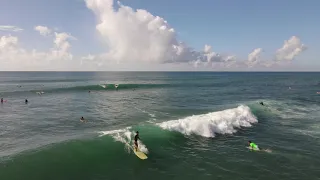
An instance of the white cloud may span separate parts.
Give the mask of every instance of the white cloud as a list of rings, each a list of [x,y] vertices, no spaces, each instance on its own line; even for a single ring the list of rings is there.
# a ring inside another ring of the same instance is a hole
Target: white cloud
[[[109,60],[114,60],[118,62],[151,62],[162,63],[168,61],[177,61],[179,57],[186,53],[185,48],[175,39],[175,32],[163,18],[156,16],[154,16],[145,10],[139,9],[135,11],[131,8],[123,5],[118,2],[119,8],[117,11],[113,7],[113,0],[86,0],[87,6],[90,9],[95,13],[100,23],[95,27],[108,44],[110,50],[107,54]]]
[[[69,70],[75,66],[76,66],[73,61],[73,55],[69,51],[71,46],[68,40],[71,39],[76,39],[68,34],[63,32],[61,33],[55,33],[55,37],[53,40],[53,47],[47,51],[41,52],[34,49],[32,50],[28,50],[20,47],[18,37],[12,36],[2,36],[0,39],[0,70]]]
[[[255,65],[259,62],[260,55],[262,52],[262,48],[258,48],[254,49],[248,56],[248,59],[246,63],[249,67],[251,67]]]
[[[39,31],[40,34],[44,36],[47,36],[51,34],[51,29],[49,29],[49,28],[45,26],[39,26],[41,25],[34,27],[34,30]]]
[[[205,66],[214,68],[223,66],[224,67],[229,67],[233,65],[236,61],[236,57],[232,55],[223,55],[219,53],[217,53],[213,51],[211,46],[209,45],[205,45],[203,52],[197,52],[197,59],[192,61],[195,67]]]
[[[98,20],[98,23],[96,27],[97,30],[108,44],[109,51],[102,56],[109,62],[126,63],[176,63],[199,62],[214,62],[212,61],[226,62],[230,60],[223,57],[216,53],[211,51],[211,47],[207,45],[204,52],[197,52],[183,43],[177,40],[175,30],[161,17],[153,15],[147,11],[142,9],[133,10],[131,7],[125,6],[118,2],[119,9],[114,8],[114,0],[85,0],[88,8],[94,12]]]
[[[283,47],[277,50],[276,53],[276,60],[279,61],[292,61],[294,58],[307,49],[307,47],[303,44],[301,42],[299,38],[295,36],[292,36],[289,40],[285,41]]]
[[[20,28],[15,26],[5,25],[0,25],[0,31],[12,31],[15,32],[22,31],[24,30]]]

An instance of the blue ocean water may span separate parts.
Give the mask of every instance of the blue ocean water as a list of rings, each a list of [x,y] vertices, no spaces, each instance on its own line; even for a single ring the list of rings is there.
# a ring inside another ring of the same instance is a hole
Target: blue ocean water
[[[0,106],[0,179],[54,179],[65,180],[74,179],[83,180],[118,179],[225,179],[319,179],[320,113],[320,73],[278,73],[230,72],[0,72],[0,95],[5,101]],[[147,154],[148,159],[143,161],[137,158],[125,144],[131,144],[134,133],[137,129],[140,133],[141,141],[139,145],[141,150]],[[270,151],[251,151],[247,149],[247,140],[253,141],[263,149],[269,149]],[[80,122],[82,115],[88,122]],[[24,99],[28,99],[27,105]]]

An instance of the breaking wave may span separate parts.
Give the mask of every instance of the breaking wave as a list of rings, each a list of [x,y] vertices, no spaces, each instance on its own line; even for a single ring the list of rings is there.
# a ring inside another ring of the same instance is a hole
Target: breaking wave
[[[175,120],[159,123],[157,125],[165,130],[176,131],[186,135],[196,134],[205,137],[215,137],[215,134],[232,134],[236,132],[238,128],[245,127],[251,127],[253,123],[257,123],[258,121],[256,117],[252,113],[248,106],[241,105],[236,108],[224,110],[223,111],[213,112],[207,114],[190,116],[182,119]]]

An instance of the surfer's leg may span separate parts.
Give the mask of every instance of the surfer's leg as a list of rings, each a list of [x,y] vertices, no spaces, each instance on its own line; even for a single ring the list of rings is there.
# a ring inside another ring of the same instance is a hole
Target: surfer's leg
[[[138,149],[138,144],[136,140],[135,143],[134,141],[136,152]]]

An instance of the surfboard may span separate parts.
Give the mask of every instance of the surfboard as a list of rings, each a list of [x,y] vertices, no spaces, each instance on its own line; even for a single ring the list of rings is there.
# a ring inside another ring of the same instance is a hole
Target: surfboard
[[[253,148],[250,146],[246,148],[248,148],[248,149],[256,151],[260,151],[260,149],[258,148]]]
[[[132,148],[137,157],[138,157],[143,160],[148,158],[145,154],[138,149],[138,151],[136,151],[134,147]]]
[[[144,160],[148,158],[146,155],[147,154],[145,154],[141,151],[138,149],[138,151],[135,150],[134,146],[132,146],[127,143],[125,144],[130,147],[136,156],[141,159]]]
[[[271,149],[262,149],[262,150],[258,148],[246,147],[249,149],[255,151],[261,151],[269,153],[273,152],[272,151]]]

